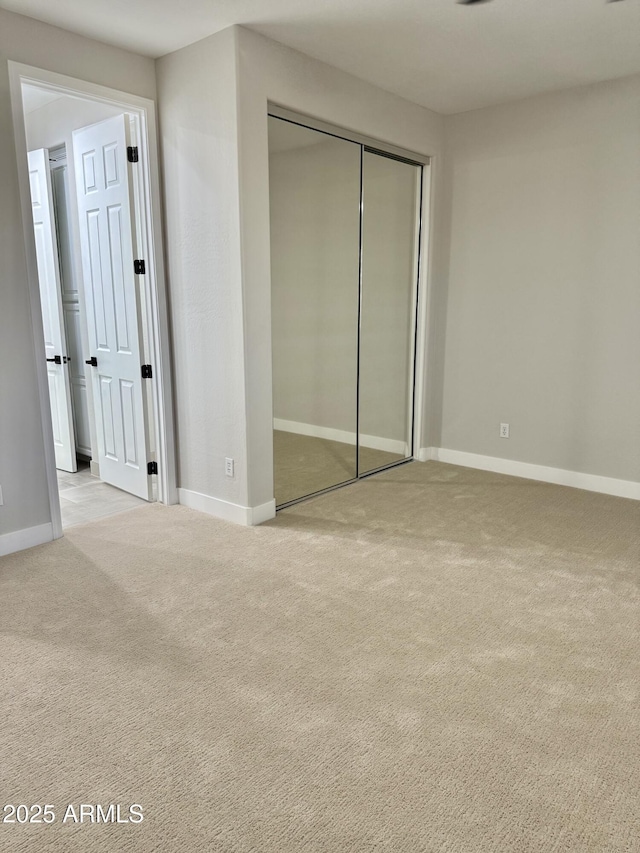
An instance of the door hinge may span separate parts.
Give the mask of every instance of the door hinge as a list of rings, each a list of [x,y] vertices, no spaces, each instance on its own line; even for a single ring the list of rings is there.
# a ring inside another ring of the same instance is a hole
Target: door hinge
[[[141,374],[143,379],[152,379],[152,366],[149,364],[141,365]]]
[[[148,475],[158,474],[158,469],[157,462],[155,461],[151,461],[150,463],[149,461],[147,467]]]
[[[146,273],[146,269],[145,260],[140,260],[136,259],[134,262],[134,273],[137,275],[143,275]]]
[[[127,156],[128,162],[134,163],[139,161],[139,155],[137,146],[127,146]]]

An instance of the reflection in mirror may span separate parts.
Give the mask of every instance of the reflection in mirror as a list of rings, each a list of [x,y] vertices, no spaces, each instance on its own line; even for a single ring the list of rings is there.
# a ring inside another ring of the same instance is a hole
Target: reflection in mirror
[[[416,293],[419,233],[419,215],[421,167],[364,150],[363,160],[362,291],[360,330],[359,405],[359,475],[412,456],[413,391]]]
[[[359,293],[360,173],[360,145],[279,119],[269,117],[269,162],[270,202],[275,496],[277,506],[354,479],[357,475],[357,338]]]

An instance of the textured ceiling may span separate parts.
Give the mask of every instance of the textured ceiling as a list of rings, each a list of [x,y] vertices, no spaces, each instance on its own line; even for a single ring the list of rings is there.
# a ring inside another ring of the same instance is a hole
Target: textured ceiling
[[[234,24],[241,24],[400,95],[442,113],[454,113],[554,90],[640,72],[640,0],[607,3],[603,0],[499,0],[465,6],[452,0],[181,0],[54,0],[0,0],[3,7],[155,58]]]

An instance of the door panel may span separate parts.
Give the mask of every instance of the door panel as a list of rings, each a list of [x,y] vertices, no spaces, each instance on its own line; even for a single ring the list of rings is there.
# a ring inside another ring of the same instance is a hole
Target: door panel
[[[98,451],[101,479],[147,500],[151,499],[151,479],[147,473],[148,445],[147,415],[141,377],[142,351],[137,280],[134,271],[134,222],[127,155],[127,127],[124,114],[74,132],[73,141],[88,329],[91,355],[97,358],[97,367],[91,367],[98,438]]]
[[[52,426],[54,443],[57,447],[62,444],[61,425],[61,420],[59,414],[58,383],[56,374],[53,369],[48,368],[47,372],[48,376],[49,393],[51,405],[52,419]]]
[[[359,473],[363,474],[412,456],[413,382],[421,167],[365,150],[363,157],[362,284],[360,343],[359,404]]]
[[[48,149],[38,149],[28,153],[29,173],[34,231],[48,379],[56,465],[58,469],[73,472],[77,471],[76,452],[71,399],[71,388],[61,292],[60,273]]]
[[[91,457],[91,446],[87,396],[85,367],[81,344],[80,311],[78,302],[64,303],[65,328],[67,337],[67,344],[70,357],[69,368],[73,406],[73,412],[77,451]]]
[[[357,335],[359,296],[360,147],[356,144],[270,116],[269,121],[269,156],[273,367],[274,453],[275,504],[279,505],[357,478]]]

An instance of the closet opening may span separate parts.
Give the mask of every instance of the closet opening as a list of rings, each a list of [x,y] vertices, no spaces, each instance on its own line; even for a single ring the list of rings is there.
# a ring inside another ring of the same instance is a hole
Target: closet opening
[[[416,393],[420,268],[425,171],[429,158],[418,159],[269,112],[269,140],[273,389],[274,489],[277,509],[412,460],[416,451]]]

